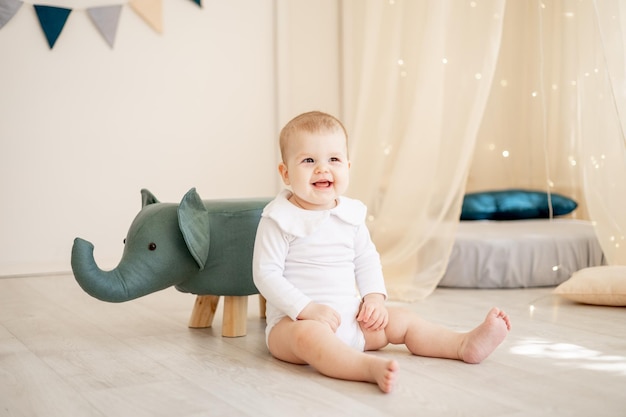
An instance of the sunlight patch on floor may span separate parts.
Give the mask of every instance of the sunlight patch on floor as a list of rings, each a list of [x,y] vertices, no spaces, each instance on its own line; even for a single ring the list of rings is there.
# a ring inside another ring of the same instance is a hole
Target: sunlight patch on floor
[[[583,346],[569,343],[561,343],[538,339],[523,339],[510,349],[511,353],[536,358],[543,358],[555,360],[557,365],[562,366],[569,366],[598,371],[602,371],[620,374],[626,376],[626,357],[617,355],[608,355],[596,350],[589,349]]]

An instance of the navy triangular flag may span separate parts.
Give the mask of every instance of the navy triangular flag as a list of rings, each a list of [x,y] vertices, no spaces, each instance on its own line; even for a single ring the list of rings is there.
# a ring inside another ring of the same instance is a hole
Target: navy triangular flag
[[[202,0],[191,0],[195,3],[200,7],[202,7]]]
[[[0,0],[0,29],[12,18],[22,5],[24,3],[20,0]]]
[[[105,6],[88,8],[87,11],[91,19],[107,42],[112,47],[113,47],[118,26],[122,5],[115,5],[111,6]]]
[[[65,24],[68,17],[72,9],[41,5],[34,5],[37,14],[42,28],[47,38],[50,49],[52,49]]]

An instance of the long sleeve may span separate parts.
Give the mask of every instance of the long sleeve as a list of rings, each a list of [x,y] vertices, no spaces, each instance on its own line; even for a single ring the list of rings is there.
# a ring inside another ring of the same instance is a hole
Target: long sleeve
[[[267,302],[294,320],[306,305],[310,303],[311,299],[289,282],[284,276],[285,261],[289,248],[288,236],[282,232],[276,222],[264,216],[260,221],[257,231],[254,249],[253,264],[253,279],[256,286]]]
[[[387,294],[379,255],[371,238],[368,229],[364,223],[358,227],[355,240],[355,273],[357,286],[362,297],[368,294],[375,293],[379,293],[387,297]]]

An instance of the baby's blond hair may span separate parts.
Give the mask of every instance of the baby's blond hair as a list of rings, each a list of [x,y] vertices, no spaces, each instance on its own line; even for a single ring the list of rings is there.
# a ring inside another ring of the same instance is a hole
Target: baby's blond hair
[[[298,115],[286,124],[280,132],[279,143],[282,160],[285,161],[287,143],[289,139],[294,133],[303,131],[311,133],[342,131],[346,139],[346,147],[348,137],[346,129],[339,119],[329,114],[318,111],[312,111]]]

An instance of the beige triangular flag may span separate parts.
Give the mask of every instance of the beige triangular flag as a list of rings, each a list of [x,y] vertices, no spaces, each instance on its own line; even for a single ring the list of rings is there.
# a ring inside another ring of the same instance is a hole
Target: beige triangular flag
[[[129,4],[134,11],[141,17],[156,31],[163,34],[162,0],[130,0]]]

